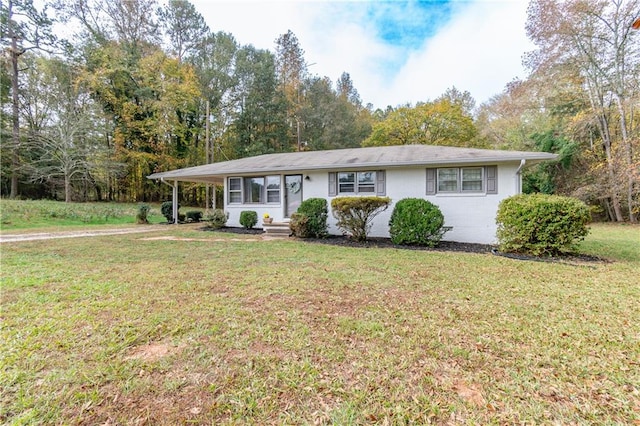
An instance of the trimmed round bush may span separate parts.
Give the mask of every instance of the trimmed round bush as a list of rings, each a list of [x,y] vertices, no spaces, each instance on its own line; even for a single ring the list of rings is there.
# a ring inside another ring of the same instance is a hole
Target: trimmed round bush
[[[239,221],[242,226],[247,229],[251,229],[252,228],[257,224],[258,220],[258,216],[256,211],[241,211]]]
[[[538,194],[521,194],[505,199],[500,203],[496,220],[498,227],[497,234],[500,250],[504,252],[524,253],[538,256],[545,255],[552,256],[570,252],[575,250],[577,242],[582,241],[589,231],[588,226],[590,219],[589,209],[585,203],[575,198],[554,195]]]
[[[328,208],[327,201],[322,198],[309,198],[301,203],[296,212],[291,215],[290,228],[294,236],[302,238],[324,238],[327,234],[327,226]]]
[[[332,212],[333,216],[337,219],[336,226],[352,236],[357,241],[365,241],[371,228],[373,219],[377,215],[386,210],[391,202],[391,198],[385,197],[368,196],[364,197],[340,197],[334,198],[331,202]]]
[[[448,228],[444,228],[444,217],[438,206],[426,200],[417,198],[406,198],[397,202],[392,213],[389,224],[391,240],[394,244],[411,245],[417,245],[433,247],[437,245]]]

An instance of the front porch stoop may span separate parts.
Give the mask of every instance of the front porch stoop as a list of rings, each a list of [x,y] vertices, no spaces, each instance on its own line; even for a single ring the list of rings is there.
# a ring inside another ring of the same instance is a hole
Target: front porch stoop
[[[264,224],[263,222],[262,228],[266,237],[289,238],[291,231],[289,226],[289,222],[273,222],[270,224]]]

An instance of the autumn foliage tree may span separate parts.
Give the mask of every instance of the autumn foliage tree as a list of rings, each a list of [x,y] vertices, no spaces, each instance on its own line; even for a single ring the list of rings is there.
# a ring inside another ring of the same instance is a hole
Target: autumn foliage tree
[[[398,108],[389,113],[383,120],[374,124],[372,134],[363,142],[362,146],[373,146],[419,144],[457,146],[473,146],[477,132],[472,116],[464,110],[463,104],[455,102],[447,98],[442,98],[436,101],[419,104],[415,107],[407,106]]]
[[[526,63],[537,78],[544,79],[550,86],[557,87],[559,81],[572,81],[584,103],[579,108],[565,111],[567,129],[571,130],[571,137],[582,142],[585,157],[591,162],[590,180],[583,185],[581,193],[584,197],[599,199],[613,220],[622,221],[626,219],[636,222],[640,201],[640,183],[638,173],[640,166],[640,114],[638,110],[640,99],[640,33],[630,26],[640,15],[640,0],[599,0],[595,1],[577,0],[532,0],[528,12],[527,33],[538,48],[528,56]],[[558,100],[547,95],[546,99],[550,105],[558,105]]]

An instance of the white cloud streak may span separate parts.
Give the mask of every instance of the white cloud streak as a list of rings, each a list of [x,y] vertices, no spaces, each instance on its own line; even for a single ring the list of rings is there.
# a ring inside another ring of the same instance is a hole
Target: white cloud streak
[[[522,55],[533,48],[525,33],[527,0],[478,0],[455,3],[450,20],[419,48],[388,44],[377,37],[377,29],[358,3],[343,1],[255,1],[192,0],[193,4],[204,17],[212,30],[232,33],[241,44],[251,44],[259,48],[274,50],[276,38],[290,29],[298,38],[303,49],[311,73],[330,77],[334,82],[344,70],[349,73],[364,102],[369,102],[379,108],[434,99],[451,86],[471,92],[478,104],[501,92],[507,83],[517,77],[524,78],[526,74],[522,66]]]

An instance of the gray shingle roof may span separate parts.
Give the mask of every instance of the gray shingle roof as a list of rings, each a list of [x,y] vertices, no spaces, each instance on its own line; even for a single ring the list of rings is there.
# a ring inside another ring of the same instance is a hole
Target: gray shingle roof
[[[459,164],[493,164],[525,160],[530,164],[558,158],[554,153],[494,150],[424,145],[401,145],[397,146],[373,147],[269,154],[151,174],[148,178],[196,182],[213,182],[230,175],[275,174],[286,172],[297,172],[317,170],[337,170],[371,168],[382,168],[416,166],[433,166]]]

